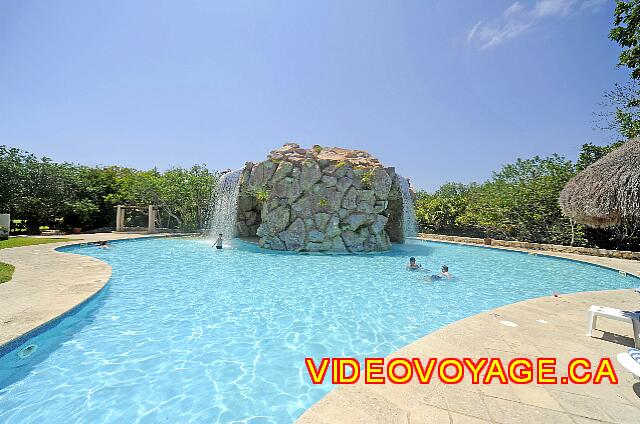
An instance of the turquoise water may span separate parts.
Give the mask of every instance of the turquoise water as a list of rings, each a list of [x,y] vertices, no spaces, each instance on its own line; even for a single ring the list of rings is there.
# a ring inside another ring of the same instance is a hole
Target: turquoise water
[[[113,267],[113,275],[106,289],[79,312],[62,320],[57,326],[30,340],[39,349],[25,360],[14,351],[0,358],[0,423],[112,422],[117,423],[150,422],[291,423],[332,387],[310,385],[303,358],[331,356],[383,356],[448,323],[488,309],[521,300],[565,292],[636,287],[639,281],[599,267],[537,256],[450,244],[414,241],[383,254],[343,255],[305,255],[269,252],[239,241],[234,248],[217,251],[201,241],[175,238],[115,242],[108,250],[90,246],[72,246],[64,251],[101,258]],[[426,283],[427,272],[404,270],[410,255],[434,272],[446,263],[456,280]]]

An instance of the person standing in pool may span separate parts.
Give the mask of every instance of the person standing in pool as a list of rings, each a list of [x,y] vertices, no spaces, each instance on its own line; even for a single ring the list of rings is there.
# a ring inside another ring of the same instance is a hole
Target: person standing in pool
[[[410,270],[417,270],[422,268],[422,265],[417,263],[416,262],[416,258],[414,257],[410,257],[409,262],[408,266],[407,264],[407,269]]]
[[[219,235],[216,241],[214,247],[215,245],[216,249],[222,249],[223,247],[223,234],[221,233],[219,233]]]
[[[448,266],[447,265],[443,265],[441,269],[441,270],[440,274],[430,276],[430,280],[433,281],[445,279],[451,280],[453,278],[449,272]]]

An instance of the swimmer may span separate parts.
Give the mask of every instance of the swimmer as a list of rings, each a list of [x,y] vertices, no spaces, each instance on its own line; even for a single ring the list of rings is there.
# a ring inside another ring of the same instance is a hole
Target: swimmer
[[[215,246],[216,249],[222,249],[223,247],[223,234],[221,233],[219,233],[219,235],[213,247]]]
[[[422,265],[416,263],[416,258],[414,257],[410,257],[407,267],[408,270],[417,270],[422,268]]]
[[[453,278],[449,272],[448,266],[447,265],[443,265],[440,273],[435,275],[431,275],[429,278],[430,281],[434,281],[446,279],[450,280]]]

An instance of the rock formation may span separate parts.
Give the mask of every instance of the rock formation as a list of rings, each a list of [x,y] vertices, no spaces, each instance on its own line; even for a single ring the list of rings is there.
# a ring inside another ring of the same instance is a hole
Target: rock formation
[[[267,160],[256,164],[250,162],[245,165],[240,181],[240,193],[238,201],[237,228],[238,236],[258,236],[262,247],[279,250],[316,252],[320,251],[353,252],[384,251],[390,249],[390,241],[403,242],[402,219],[402,197],[394,168],[385,167],[375,158],[365,151],[315,146],[306,150],[293,142],[269,153]]]

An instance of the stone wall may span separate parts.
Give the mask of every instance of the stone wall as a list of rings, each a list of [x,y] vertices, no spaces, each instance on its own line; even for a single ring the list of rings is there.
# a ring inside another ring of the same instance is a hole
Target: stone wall
[[[497,246],[524,249],[547,251],[579,254],[584,255],[635,260],[640,260],[640,252],[623,251],[581,247],[535,243],[513,241],[509,241],[492,239],[491,246]],[[459,243],[480,244],[484,244],[484,239],[480,238],[465,237],[434,234],[428,234],[419,234],[419,237],[427,240],[446,241]]]
[[[389,208],[390,201],[401,197],[394,168],[385,167],[375,158],[363,151],[315,146],[310,149],[300,148],[297,144],[289,143],[269,154],[267,160],[256,164],[246,163],[241,179],[237,227],[239,236],[258,236],[262,247],[276,250],[357,252],[384,251],[390,248],[390,233],[393,241],[402,242],[402,204],[399,211]]]

